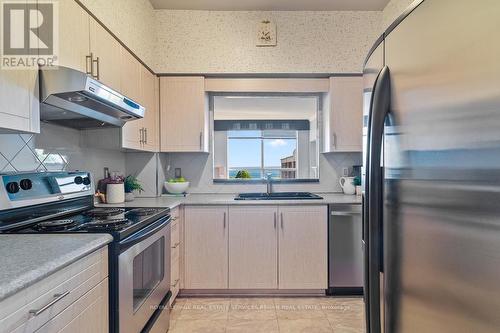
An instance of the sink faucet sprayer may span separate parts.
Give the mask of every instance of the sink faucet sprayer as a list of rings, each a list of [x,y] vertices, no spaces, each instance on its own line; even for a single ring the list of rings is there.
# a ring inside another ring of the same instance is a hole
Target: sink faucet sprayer
[[[266,182],[267,180],[267,194],[269,195],[273,192],[272,185],[272,173],[267,173]]]

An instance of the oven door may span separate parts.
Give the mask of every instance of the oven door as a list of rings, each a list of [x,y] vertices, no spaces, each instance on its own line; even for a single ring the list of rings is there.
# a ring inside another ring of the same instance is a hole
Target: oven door
[[[119,310],[119,333],[139,333],[151,317],[169,291],[170,283],[170,216],[166,216],[144,229],[120,242],[120,254],[118,260]]]

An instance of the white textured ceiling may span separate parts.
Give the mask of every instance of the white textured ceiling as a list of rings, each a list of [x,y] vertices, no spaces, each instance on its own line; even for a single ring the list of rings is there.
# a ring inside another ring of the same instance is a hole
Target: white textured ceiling
[[[280,11],[335,11],[358,10],[365,10],[370,11],[383,9],[390,0],[149,0],[155,9],[169,9],[192,10],[216,10],[239,11],[273,10]]]

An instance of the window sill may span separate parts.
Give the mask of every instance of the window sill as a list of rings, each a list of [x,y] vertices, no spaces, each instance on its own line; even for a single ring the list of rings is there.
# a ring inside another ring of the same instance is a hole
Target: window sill
[[[267,180],[263,179],[213,179],[213,183],[216,184],[267,184]],[[319,179],[282,179],[278,180],[278,179],[274,180],[273,178],[272,183],[274,184],[303,183],[319,183]]]

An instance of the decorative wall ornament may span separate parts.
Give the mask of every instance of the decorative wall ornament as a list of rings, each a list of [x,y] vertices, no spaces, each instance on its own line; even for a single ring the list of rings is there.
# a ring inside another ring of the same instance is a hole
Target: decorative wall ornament
[[[277,31],[276,24],[269,20],[264,20],[259,23],[257,29],[256,42],[256,46],[260,47],[265,46],[277,46]]]

